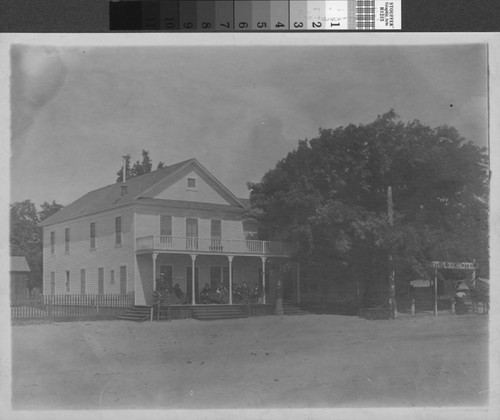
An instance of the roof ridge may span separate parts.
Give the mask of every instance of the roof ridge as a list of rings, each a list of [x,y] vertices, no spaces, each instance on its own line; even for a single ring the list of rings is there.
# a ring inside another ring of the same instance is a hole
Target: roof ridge
[[[120,190],[123,183],[119,181],[99,188],[94,189],[82,195],[64,207],[58,212],[50,216],[41,222],[39,226],[43,226],[61,222],[73,218],[68,216],[75,211],[75,205],[79,205],[87,199],[88,200],[93,197],[95,201],[96,196],[101,196],[101,202],[103,193],[109,198],[115,196]],[[162,177],[162,174],[167,177],[178,169],[183,167],[192,162],[197,162],[196,158],[192,158],[179,162],[151,171],[147,173],[129,178],[126,182],[129,187],[129,192],[133,195],[125,196],[115,197],[115,201],[111,204],[115,204],[117,200],[125,200],[121,202],[124,204],[132,199],[134,195],[130,189],[134,190],[141,187],[141,181],[147,184],[148,182],[156,184],[155,177]],[[82,216],[89,213],[89,209],[87,205],[87,209],[80,213]],[[151,181],[147,180],[152,177]],[[113,207],[108,206],[109,209]]]
[[[163,170],[170,169],[174,166],[184,164],[191,160],[195,160],[196,159],[192,158],[185,161],[177,163],[171,165],[156,169],[146,173],[136,176],[127,179],[126,182],[130,181],[131,180],[135,180],[157,172]],[[122,184],[124,183],[120,181],[118,181],[92,190],[87,192],[80,197],[75,200],[72,201],[69,205],[84,197],[89,194],[106,189],[107,188]]]

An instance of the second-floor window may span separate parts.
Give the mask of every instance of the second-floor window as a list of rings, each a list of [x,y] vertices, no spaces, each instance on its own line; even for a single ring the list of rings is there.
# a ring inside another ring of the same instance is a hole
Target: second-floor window
[[[90,223],[90,247],[91,249],[95,249],[96,247],[96,226],[95,222],[91,222],[93,223]]]
[[[50,235],[50,240],[51,254],[54,254],[55,252],[55,232],[51,232]]]
[[[222,233],[221,220],[217,219],[212,219],[211,222],[211,240],[210,249],[216,251],[222,251],[222,247],[221,240]]]
[[[168,215],[161,215],[160,218],[160,235],[171,236],[172,234],[172,216]]]
[[[69,253],[70,249],[70,228],[65,228],[65,252],[68,253]]]
[[[117,245],[121,245],[122,241],[122,225],[121,216],[119,216],[115,218],[115,244]]]
[[[222,231],[221,220],[217,219],[212,219],[211,222],[211,238],[218,238],[220,239],[222,235]]]

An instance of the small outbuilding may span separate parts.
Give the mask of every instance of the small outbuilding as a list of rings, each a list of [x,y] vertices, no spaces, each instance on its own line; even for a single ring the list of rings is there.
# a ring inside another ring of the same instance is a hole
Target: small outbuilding
[[[16,297],[25,295],[28,291],[28,286],[30,269],[26,259],[24,256],[10,256],[11,263],[10,268],[10,279],[11,301],[12,302],[16,301]]]

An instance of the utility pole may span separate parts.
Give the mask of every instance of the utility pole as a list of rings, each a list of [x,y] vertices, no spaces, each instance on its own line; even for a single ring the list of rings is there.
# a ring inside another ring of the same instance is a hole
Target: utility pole
[[[396,320],[397,316],[397,308],[395,296],[395,275],[394,268],[392,251],[390,251],[389,256],[389,301],[391,313],[391,318]],[[387,193],[388,216],[390,225],[393,226],[393,210],[392,187],[389,185]]]

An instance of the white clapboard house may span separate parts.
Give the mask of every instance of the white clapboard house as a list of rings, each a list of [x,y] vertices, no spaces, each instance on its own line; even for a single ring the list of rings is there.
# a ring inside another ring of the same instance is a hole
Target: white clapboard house
[[[41,223],[43,230],[43,294],[124,294],[135,292],[135,305],[149,305],[160,273],[164,274],[170,287],[177,282],[187,295],[191,303],[199,303],[199,294],[205,283],[212,285],[223,281],[229,291],[246,280],[250,288],[259,281],[264,282],[269,302],[274,289],[272,276],[266,275],[266,261],[290,257],[292,245],[286,242],[274,242],[257,240],[258,227],[254,213],[249,209],[248,200],[239,199],[194,158],[161,169],[89,192]]]

